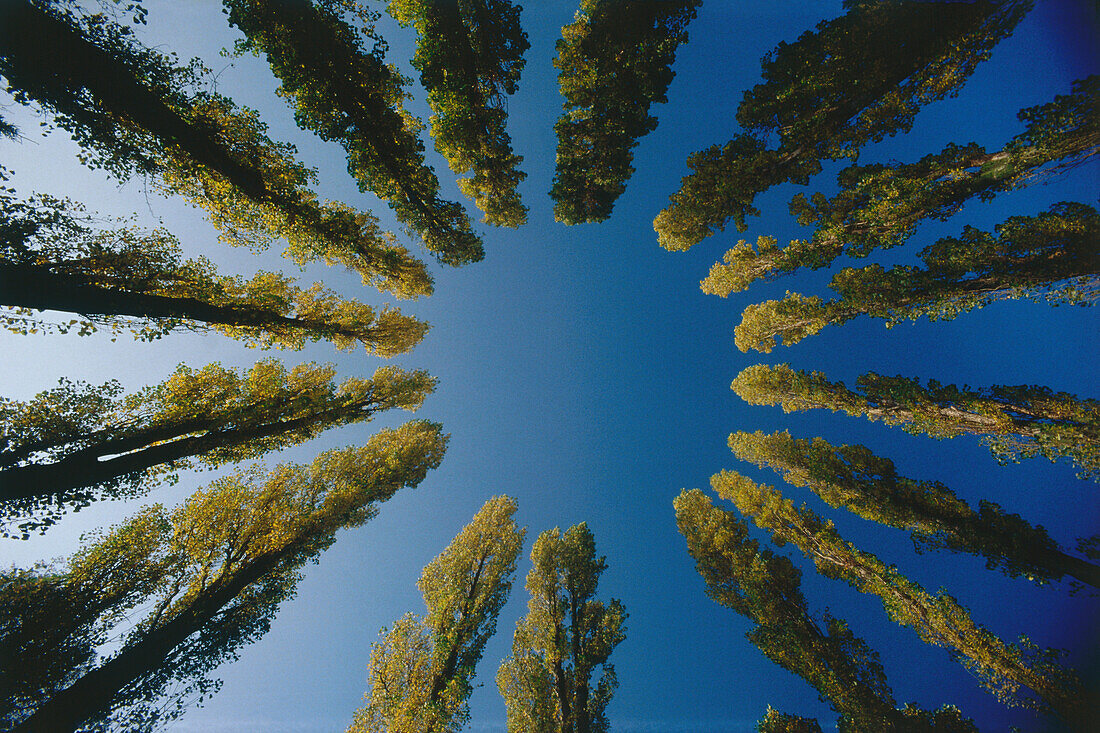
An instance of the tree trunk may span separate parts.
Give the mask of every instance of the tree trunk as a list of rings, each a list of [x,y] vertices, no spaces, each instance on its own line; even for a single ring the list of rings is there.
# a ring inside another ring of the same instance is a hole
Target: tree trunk
[[[457,633],[442,667],[434,676],[429,701],[433,704],[438,704],[447,685],[454,677],[459,656],[462,649],[472,636],[474,629],[463,628],[469,623],[469,613],[471,604],[476,595],[481,574],[483,571],[486,558],[482,555],[455,625]]]
[[[118,654],[85,675],[38,707],[31,716],[13,729],[13,733],[58,733],[75,730],[88,720],[104,716],[110,712],[119,694],[125,687],[157,669],[173,649],[199,630],[248,586],[278,568],[279,564],[291,557],[297,548],[292,546],[258,558],[236,574],[225,584],[202,591],[187,608],[162,626],[145,632],[138,641],[128,643]]]
[[[572,713],[568,682],[565,672],[562,658],[565,652],[564,635],[564,630],[561,619],[557,618],[552,610],[552,617],[554,625],[554,633],[553,650],[554,656],[553,667],[555,688],[557,692],[561,729],[560,733],[574,733],[572,722]],[[548,609],[555,609],[557,602],[557,596],[555,588],[547,588],[546,599]]]
[[[19,466],[0,471],[0,500],[13,500],[42,498],[98,484],[144,471],[155,466],[208,452],[216,449],[239,446],[248,442],[319,424],[331,423],[359,411],[362,406],[343,406],[278,422],[270,422],[255,426],[210,432],[141,448],[102,461],[102,457],[127,450],[122,441],[113,441],[81,451],[50,464]]]
[[[1051,567],[1095,588],[1100,589],[1100,566],[1057,550],[1050,552],[1048,562]]]
[[[64,87],[68,95],[76,95],[85,88],[114,119],[128,121],[155,136],[166,148],[179,147],[197,162],[222,174],[250,198],[258,202],[266,202],[272,199],[259,171],[235,160],[227,149],[214,138],[212,130],[188,120],[166,104],[161,94],[144,86],[124,63],[93,43],[79,30],[27,0],[7,0],[0,4],[0,53],[3,57],[4,74],[14,90],[26,89],[29,93],[41,86]]]
[[[261,328],[284,327],[319,335],[334,330],[331,325],[315,321],[305,321],[246,306],[216,305],[193,298],[166,296],[89,285],[77,276],[50,273],[42,268],[0,264],[0,300],[4,306],[61,311],[90,316],[124,316],[153,319],[181,319],[228,326]]]
[[[1057,681],[1034,669],[1012,651],[1013,647],[967,618],[978,633],[957,624],[955,619],[947,617],[942,623],[936,624],[930,618],[926,600],[918,594],[924,594],[928,600],[935,600],[920,586],[902,587],[865,565],[864,553],[848,546],[835,548],[818,538],[812,529],[793,522],[785,526],[799,536],[786,536],[817,564],[821,562],[833,566],[834,577],[843,580],[860,592],[878,596],[891,619],[902,625],[908,625],[924,640],[951,650],[953,654],[970,659],[980,668],[987,669],[991,680],[984,684],[991,689],[1001,680],[1007,680],[1031,690],[1057,715],[1076,726],[1083,713],[1081,701]],[[911,615],[913,619],[905,619],[896,611],[899,606]]]

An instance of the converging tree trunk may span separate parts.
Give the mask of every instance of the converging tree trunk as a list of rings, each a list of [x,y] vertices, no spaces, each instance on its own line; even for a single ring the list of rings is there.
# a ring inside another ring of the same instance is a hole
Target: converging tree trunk
[[[405,486],[414,486],[441,460],[446,441],[435,424],[416,422],[373,436],[365,447],[325,452],[309,466],[281,465],[262,480],[241,473],[219,480],[168,515],[160,506],[152,509],[153,524],[162,526],[140,550],[129,550],[111,534],[86,548],[68,570],[70,582],[77,582],[98,564],[108,563],[121,548],[134,556],[124,560],[155,567],[148,591],[126,597],[104,612],[117,614],[143,610],[147,615],[130,629],[117,652],[73,670],[74,681],[40,699],[8,722],[16,733],[71,731],[90,724],[145,731],[178,715],[182,709],[159,700],[168,688],[176,699],[211,691],[212,683],[204,675],[266,631],[281,601],[293,594],[300,568],[332,544],[337,530],[360,525],[376,512],[375,506]],[[98,645],[107,640],[107,631],[95,619],[72,629]]]
[[[605,603],[595,598],[599,578],[606,566],[605,558],[596,558],[594,538],[583,522],[562,533],[557,528],[543,532],[535,542],[531,554],[533,566],[525,584],[531,596],[528,615],[517,623],[511,656],[502,663],[497,675],[497,685],[506,702],[509,729],[546,731],[556,733],[607,733],[608,723],[605,710],[618,683],[608,659],[613,649],[625,636],[624,624],[627,614],[618,599]],[[590,679],[597,666],[603,669],[594,688]]]
[[[101,495],[111,496],[147,490],[156,476],[199,462],[212,467],[255,456],[309,439],[329,427],[369,420],[378,412],[395,407],[416,409],[435,384],[424,372],[407,373],[390,367],[379,369],[371,380],[350,379],[340,385],[333,383],[334,369],[307,364],[288,372],[275,361],[263,361],[242,375],[214,364],[196,372],[182,366],[168,381],[121,400],[112,398],[116,390],[109,384],[95,391],[67,384],[25,403],[10,401],[1,415],[0,426],[5,439],[0,454],[0,500],[7,518],[21,518],[27,527],[49,526],[57,512],[70,505],[81,506]]]
[[[510,592],[515,565],[526,531],[515,526],[513,517],[518,505],[508,497],[492,497],[437,558],[425,567],[418,584],[427,606],[427,615],[406,614],[372,648],[369,675],[371,688],[366,694],[369,703],[357,711],[347,733],[450,733],[461,730],[469,717],[467,701],[473,689],[472,680],[488,639],[496,632],[496,619]]]

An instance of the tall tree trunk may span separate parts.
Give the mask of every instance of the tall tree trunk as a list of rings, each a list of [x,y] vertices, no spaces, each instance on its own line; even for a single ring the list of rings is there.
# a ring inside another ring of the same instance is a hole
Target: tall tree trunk
[[[453,641],[443,665],[434,676],[429,700],[431,704],[438,704],[447,685],[454,676],[459,655],[462,648],[469,640],[475,627],[471,628],[466,628],[469,623],[470,607],[476,595],[481,574],[487,559],[482,555],[465,599],[456,624],[456,637]]]
[[[1070,575],[1078,580],[1100,590],[1100,567],[1087,561],[1057,550],[1053,550],[1048,555],[1047,563],[1051,567],[1060,572]]]
[[[282,434],[293,430],[334,421],[352,413],[343,406],[283,421],[271,422],[243,429],[238,428],[207,433],[146,447],[102,460],[102,457],[120,452],[120,441],[111,442],[82,451],[50,464],[19,466],[0,471],[0,500],[14,500],[40,498],[98,484],[144,471],[154,466],[222,448],[238,446],[250,441]]]
[[[581,645],[585,636],[583,625],[585,621],[584,617],[583,600],[579,600],[574,589],[571,586],[568,590],[570,608],[571,648],[573,663],[573,672],[572,689],[575,729],[575,733],[589,733],[590,727],[587,702],[589,678],[591,671],[582,661],[582,652]]]
[[[274,571],[297,550],[295,545],[253,560],[223,585],[213,586],[199,593],[186,609],[161,626],[147,631],[136,641],[126,644],[118,654],[85,675],[38,707],[30,717],[15,727],[12,733],[61,733],[75,730],[86,721],[108,714],[116,698],[125,687],[157,669],[173,649],[199,630],[248,586]]]
[[[814,530],[800,524],[790,523],[781,531],[788,534],[789,539],[814,561],[820,572],[823,566],[832,566],[830,577],[842,579],[860,592],[878,596],[891,617],[903,608],[912,619],[893,618],[897,623],[912,627],[922,639],[945,648],[960,658],[967,658],[990,671],[990,684],[995,685],[1001,680],[1007,680],[1035,692],[1039,699],[1062,719],[1075,725],[1079,724],[1084,713],[1082,701],[1059,684],[1030,666],[1012,651],[1012,647],[990,633],[988,638],[973,635],[964,625],[961,629],[954,619],[946,618],[946,628],[932,622],[926,600],[920,594],[933,598],[918,585],[915,589],[896,585],[866,566],[862,557],[852,555],[848,548],[834,548],[817,537]]]
[[[28,0],[6,0],[0,3],[0,55],[8,84],[15,89],[32,89],[44,85],[64,87],[68,94],[75,95],[85,88],[115,119],[128,120],[157,138],[168,148],[178,146],[196,161],[224,175],[249,197],[258,202],[270,201],[270,192],[258,171],[235,160],[227,149],[214,138],[213,129],[188,120],[166,104],[161,94],[148,88],[136,80],[131,69],[110,54],[93,43],[81,32]]]
[[[284,327],[304,331],[325,333],[336,331],[330,324],[293,318],[247,306],[216,305],[193,298],[157,295],[90,285],[82,277],[52,273],[42,268],[7,265],[0,262],[0,304],[13,307],[61,311],[91,316],[112,315],[140,318],[175,318],[222,325],[259,328]]]
[[[555,687],[558,699],[561,728],[561,733],[574,733],[572,722],[572,711],[569,686],[565,672],[562,658],[565,652],[563,621],[555,616],[553,617],[554,627],[554,636],[553,647],[555,654],[553,665]],[[546,595],[548,609],[555,609],[557,602],[557,594],[553,588],[548,588]]]

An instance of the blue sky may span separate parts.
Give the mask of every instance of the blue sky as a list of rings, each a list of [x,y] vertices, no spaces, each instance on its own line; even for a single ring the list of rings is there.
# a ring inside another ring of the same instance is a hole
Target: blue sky
[[[431,371],[441,382],[418,416],[441,421],[453,438],[445,463],[418,488],[395,496],[366,527],[344,533],[307,575],[266,636],[220,672],[222,692],[173,726],[178,730],[321,731],[344,729],[364,690],[369,650],[379,628],[423,606],[414,584],[420,572],[492,494],[514,495],[529,538],[511,599],[485,652],[472,702],[472,730],[504,730],[504,708],[493,681],[499,661],[509,653],[513,624],[526,610],[526,551],[539,531],[587,520],[608,563],[600,595],[621,598],[630,614],[627,638],[613,655],[621,686],[608,711],[615,731],[748,731],[769,705],[833,725],[834,717],[804,682],[770,663],[742,638],[749,623],[709,600],[675,527],[671,501],[685,487],[706,487],[713,472],[731,467],[783,488],[775,475],[738,465],[725,446],[730,431],[788,429],[797,437],[821,436],[834,443],[863,443],[896,462],[902,475],[943,481],[973,504],[985,497],[1045,528],[1066,547],[1098,527],[1096,485],[1075,478],[1072,467],[1040,460],[1000,467],[974,440],[938,442],[854,418],[746,406],[728,388],[743,367],[760,362],[820,370],[849,384],[867,370],[977,386],[1028,383],[1097,397],[1100,348],[1093,311],[1012,301],[945,323],[904,324],[887,331],[879,321],[860,319],[768,355],[739,353],[731,335],[745,305],[793,290],[825,295],[829,272],[801,274],[725,299],[702,295],[697,282],[737,239],[771,233],[782,241],[807,234],[788,216],[786,202],[797,191],[829,190],[842,163],[830,164],[810,188],[780,186],[757,199],[763,213],[743,235],[727,231],[682,254],[660,250],[650,222],[680,183],[688,153],[730,139],[740,93],[759,81],[759,59],[776,44],[842,12],[839,2],[705,2],[678,56],[668,104],[654,107],[661,125],[636,148],[634,176],[607,223],[569,227],[554,223],[549,196],[556,147],[552,126],[562,107],[553,67],[554,43],[577,7],[571,0],[529,0],[522,17],[532,44],[518,94],[509,100],[509,130],[528,177],[519,189],[531,211],[528,225],[514,232],[483,226],[486,261],[457,270],[433,265],[438,292],[401,308],[433,324],[425,343],[393,363]],[[1021,129],[1014,113],[1068,91],[1072,80],[1096,71],[1096,19],[1087,2],[1044,0],[978,70],[957,97],[928,106],[910,133],[866,148],[860,161],[911,160],[953,141],[998,147]],[[342,376],[368,376],[382,361],[316,344],[300,352],[255,352],[223,337],[176,334],[149,345],[101,335],[19,337],[0,333],[0,381],[5,396],[26,398],[66,377],[96,382],[115,377],[132,389],[165,378],[177,363],[245,366],[272,353],[287,363],[335,361]],[[1091,663],[1081,651],[1097,645],[1085,632],[1100,610],[1096,598],[995,575],[974,557],[915,555],[906,536],[830,510],[813,497],[786,486],[783,491],[835,520],[841,532],[932,590],[944,587],[990,629],[1008,640],[1025,633],[1042,646],[1068,648],[1079,667]],[[20,191],[66,195],[107,216],[131,216],[150,226],[162,222],[182,239],[188,255],[206,254],[228,273],[294,268],[273,250],[259,255],[220,246],[211,227],[181,200],[163,200],[137,180],[123,185],[80,167],[63,133],[38,138],[35,115],[13,105],[3,112],[28,135],[20,144],[0,139],[0,157]],[[260,111],[275,139],[293,141],[304,162],[321,170],[320,195],[371,210],[396,231],[389,209],[347,177],[342,149],[298,131],[263,59],[218,57],[236,38],[213,0],[184,3],[150,0],[146,42],[202,59],[215,71],[217,89]],[[800,556],[792,556],[804,572],[804,590],[812,607],[842,617],[880,653],[897,699],[931,707],[955,703],[984,730],[1042,730],[1044,723],[1025,712],[1005,710],[958,665],[887,620],[878,600],[817,576]],[[1034,214],[1063,199],[1096,204],[1098,169],[1092,164],[1040,185],[969,206],[947,222],[925,225],[909,245],[863,262],[909,262],[920,248],[969,224],[986,229],[1014,214]],[[0,544],[3,561],[25,564],[71,552],[80,533],[130,514],[143,502],[106,502],[70,516],[44,537]],[[306,462],[324,448],[364,442],[377,425],[397,424],[405,414],[333,431],[278,458]],[[339,270],[312,266],[300,275],[371,303],[387,302]],[[413,32],[382,22],[392,60],[411,76]],[[175,503],[217,474],[190,475],[142,500]],[[448,197],[465,202],[429,140],[429,157]],[[423,91],[414,82],[412,112],[427,119]]]

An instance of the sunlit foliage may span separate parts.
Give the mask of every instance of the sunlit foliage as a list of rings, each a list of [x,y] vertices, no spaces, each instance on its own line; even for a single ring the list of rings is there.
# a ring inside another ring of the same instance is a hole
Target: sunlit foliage
[[[861,146],[910,129],[921,106],[954,94],[998,42],[1009,35],[1031,6],[1031,0],[984,0],[968,3],[884,2],[880,0],[845,0],[846,15],[823,22],[791,44],[782,43],[762,60],[764,83],[746,92],[736,115],[745,131],[723,146],[717,145],[688,157],[689,174],[654,223],[660,245],[671,250],[685,250],[725,227],[731,218],[739,231],[746,230],[745,218],[761,213],[752,205],[757,194],[784,182],[804,184],[821,170],[821,161],[857,157]],[[778,147],[768,147],[778,137]]]
[[[397,621],[372,648],[369,678],[368,704],[357,711],[348,733],[449,733],[461,730],[469,720],[468,699],[473,689],[473,678],[487,641],[495,633],[497,617],[509,595],[517,559],[525,533],[512,519],[518,505],[510,497],[492,497],[440,555],[425,568],[418,584],[428,610],[424,616],[409,614]]]
[[[127,730],[150,731],[177,717],[192,700],[212,694],[219,684],[209,676],[220,663],[235,658],[241,648],[265,634],[280,603],[294,594],[302,566],[333,544],[336,531],[360,525],[376,514],[377,506],[403,487],[417,485],[442,458],[446,443],[437,425],[417,421],[373,436],[365,447],[326,451],[309,466],[284,464],[265,475],[256,468],[219,479],[170,512],[157,504],[103,534],[93,536],[65,566],[8,571],[0,575],[0,590],[6,617],[0,628],[0,648],[16,650],[15,659],[33,651],[34,664],[4,665],[0,722],[13,731]]]
[[[523,158],[513,153],[506,129],[507,115],[505,94],[515,94],[524,62],[523,55],[530,45],[520,23],[520,7],[507,0],[456,0],[447,3],[434,0],[389,0],[388,11],[403,25],[416,27],[419,41],[411,64],[419,71],[432,112],[430,131],[437,147],[455,173],[473,172],[471,177],[459,179],[459,186],[485,214],[484,221],[492,225],[516,227],[526,222],[526,210],[515,187],[527,176],[518,167]]]
[[[790,209],[800,224],[816,227],[809,240],[792,240],[787,247],[779,247],[774,237],[760,237],[755,248],[742,240],[716,264],[702,286],[705,291],[720,295],[743,290],[757,280],[771,280],[802,268],[819,269],[830,266],[841,255],[864,257],[876,249],[894,248],[907,242],[923,220],[947,220],[972,199],[989,200],[997,194],[1031,184],[1081,163],[1100,151],[1100,117],[1094,113],[1100,102],[1100,75],[1074,82],[1071,95],[1057,95],[1052,102],[1023,110],[1017,115],[1028,127],[1000,150],[991,154],[975,143],[964,145],[949,144],[939,153],[928,154],[915,163],[873,164],[846,168],[837,175],[840,192],[830,199],[818,192],[808,200],[800,193],[791,200]]]
[[[82,210],[69,202],[40,196],[21,203],[0,190],[0,308],[0,325],[19,334],[77,329],[82,336],[104,327],[112,331],[131,330],[136,338],[152,341],[174,330],[217,331],[253,346],[301,349],[307,341],[328,340],[339,349],[352,350],[357,347],[386,358],[409,350],[423,338],[428,326],[389,307],[378,312],[366,304],[342,298],[319,283],[303,290],[282,274],[263,272],[248,280],[220,275],[206,258],[183,259],[178,238],[163,229],[144,231],[131,227],[95,230],[82,221]],[[78,314],[80,318],[59,323],[42,319],[35,311],[52,310]]]
[[[731,434],[729,444],[737,458],[774,469],[791,485],[808,487],[832,507],[842,507],[866,519],[910,531],[916,548],[972,553],[985,557],[988,568],[996,568],[1011,576],[1022,575],[1041,584],[1069,575],[1100,588],[1100,567],[1064,553],[1042,526],[1033,526],[1018,515],[1005,512],[998,504],[982,500],[977,512],[941,482],[917,480],[899,476],[892,461],[875,455],[862,445],[833,446],[822,438],[793,439],[788,432],[765,433],[738,432]]]
[[[845,621],[825,613],[820,623],[811,613],[800,588],[800,573],[790,560],[763,548],[749,537],[746,523],[731,512],[716,507],[700,490],[683,491],[674,502],[677,524],[712,599],[753,621],[755,625],[745,636],[775,663],[803,678],[840,717],[840,730],[846,733],[864,733],[938,731],[957,733],[976,733],[977,728],[955,708],[947,705],[932,714],[910,704],[898,709],[877,653],[852,632]],[[760,731],[803,733],[820,730],[815,723],[770,711],[758,725]]]
[[[967,609],[942,590],[933,595],[892,566],[841,538],[830,521],[823,520],[806,507],[797,507],[772,487],[760,485],[733,471],[724,471],[712,477],[712,487],[723,498],[730,500],[761,528],[771,532],[774,541],[780,545],[790,543],[802,550],[822,576],[845,581],[858,591],[878,596],[891,620],[913,629],[925,643],[946,648],[952,657],[969,669],[988,690],[1007,705],[1019,705],[1058,715],[1066,721],[1082,723],[1082,687],[1076,673],[1060,664],[1058,651],[1036,648],[1024,637],[1020,645],[1009,644],[973,621]]]
[[[996,236],[967,226],[961,237],[944,238],[920,252],[925,267],[901,265],[886,269],[877,264],[858,269],[846,267],[834,276],[829,286],[841,297],[828,301],[789,292],[783,300],[770,300],[748,306],[734,334],[738,349],[769,352],[777,339],[790,346],[830,325],[840,325],[863,314],[886,320],[888,328],[907,319],[950,320],[966,312],[997,302],[1024,298],[1056,305],[1091,306],[1100,298],[1100,216],[1092,207],[1078,203],[1061,203],[1034,217],[1014,216],[996,228]]]
[[[362,190],[371,191],[391,205],[400,221],[423,239],[424,245],[442,261],[455,266],[477,261],[484,256],[482,241],[473,232],[462,205],[438,198],[439,181],[424,161],[423,145],[417,136],[420,125],[403,107],[405,79],[384,61],[385,43],[370,30],[370,13],[359,19],[369,21],[362,34],[341,17],[348,3],[335,0],[288,2],[281,0],[223,0],[231,22],[247,36],[237,48],[264,54],[281,85],[278,92],[292,103],[299,126],[317,134],[322,140],[339,142],[348,154],[348,172],[357,179]]]
[[[527,615],[517,623],[511,656],[503,661],[497,675],[497,685],[506,703],[509,732],[518,733],[604,733],[609,729],[605,710],[617,686],[614,670],[608,659],[615,646],[625,638],[626,610],[616,598],[606,603],[595,598],[599,577],[607,567],[604,557],[597,558],[593,535],[583,522],[562,532],[557,528],[540,533],[530,554],[533,566],[525,582],[530,596]],[[598,666],[602,670],[594,688],[590,680]]]
[[[760,733],[821,733],[821,728],[816,720],[795,715],[780,713],[769,706],[764,717],[756,723],[756,730]]]
[[[610,216],[615,200],[625,191],[626,183],[634,171],[632,151],[639,138],[656,129],[657,119],[648,113],[651,104],[667,102],[666,94],[674,76],[671,69],[678,46],[687,40],[686,26],[693,19],[702,0],[582,0],[573,23],[564,27],[554,63],[559,72],[559,87],[566,100],[563,115],[555,125],[558,140],[556,173],[551,191],[556,220],[569,224],[603,221]]]
[[[314,260],[343,265],[361,274],[364,281],[406,298],[431,293],[431,280],[424,266],[378,226],[377,218],[334,202],[322,204],[308,187],[316,182],[316,174],[293,159],[294,147],[272,141],[255,112],[238,107],[225,96],[199,91],[203,70],[197,60],[186,66],[135,41],[132,31],[100,14],[81,15],[63,3],[44,0],[16,0],[0,4],[0,73],[17,102],[38,104],[52,114],[53,123],[70,133],[83,149],[82,162],[125,180],[136,174],[148,176],[152,185],[166,194],[179,194],[206,211],[226,243],[261,248],[282,237],[288,241],[287,255],[300,264]]]
[[[149,490],[160,477],[182,468],[215,467],[255,457],[311,439],[327,428],[369,420],[379,412],[394,408],[416,410],[436,383],[425,371],[408,372],[392,367],[379,368],[371,379],[351,378],[337,385],[334,367],[305,364],[289,370],[274,360],[261,360],[245,374],[213,364],[197,370],[182,366],[167,380],[124,397],[117,381],[97,386],[62,379],[59,385],[27,401],[0,401],[0,518],[23,531],[51,526],[66,508],[85,506],[97,498],[133,495]]]
[[[849,390],[842,382],[830,382],[824,373],[792,370],[788,365],[753,365],[740,372],[731,388],[751,405],[780,405],[785,412],[827,409],[903,427],[905,431],[940,439],[966,435],[978,435],[1000,461],[1013,461],[1041,455],[1053,460],[1064,457],[1073,460],[1087,477],[1100,473],[1100,402],[1039,386],[993,386],[987,390],[945,385],[930,379],[923,387],[919,379],[868,373],[857,379],[858,391]]]

